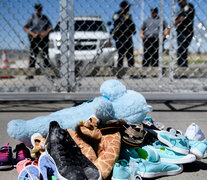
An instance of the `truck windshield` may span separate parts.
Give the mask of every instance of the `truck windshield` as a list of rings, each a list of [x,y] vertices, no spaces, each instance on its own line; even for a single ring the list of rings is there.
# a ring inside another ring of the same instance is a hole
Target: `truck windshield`
[[[102,21],[86,20],[85,21],[81,20],[76,20],[75,23],[75,31],[96,31],[107,32],[107,30],[103,22]],[[54,29],[54,31],[60,31],[60,22],[58,22]]]

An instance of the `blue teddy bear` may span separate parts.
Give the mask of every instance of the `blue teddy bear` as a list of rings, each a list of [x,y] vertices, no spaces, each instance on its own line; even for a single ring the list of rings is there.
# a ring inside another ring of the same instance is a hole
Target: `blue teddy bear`
[[[132,90],[127,90],[125,86],[119,81],[111,79],[106,81],[102,84],[100,88],[100,92],[102,96],[97,97],[93,100],[89,102],[85,102],[80,105],[68,108],[63,109],[52,113],[46,116],[40,116],[35,118],[31,120],[23,120],[19,119],[15,120],[11,120],[8,124],[7,133],[12,137],[20,141],[24,142],[28,146],[32,145],[30,139],[33,134],[38,132],[44,136],[46,136],[49,129],[49,125],[51,121],[57,121],[62,128],[74,130],[76,125],[78,124],[80,120],[86,121],[90,116],[95,115],[101,122],[99,123],[104,123],[109,120],[116,119],[123,119],[127,121],[127,123],[132,123],[142,122],[148,113],[152,111],[152,107],[146,103],[144,96],[137,92]]]

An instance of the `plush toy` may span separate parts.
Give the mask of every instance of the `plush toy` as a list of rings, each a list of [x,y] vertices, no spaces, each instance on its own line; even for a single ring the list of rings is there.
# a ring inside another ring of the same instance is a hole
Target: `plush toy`
[[[45,153],[45,138],[43,137],[42,136],[40,133],[36,133],[32,135],[31,138],[31,143],[33,147],[32,149],[31,156],[33,158],[37,160],[38,160],[40,156],[44,151]]]
[[[102,178],[105,179],[109,176],[117,159],[118,159],[121,145],[121,137],[120,132],[116,131],[112,133],[109,133],[102,135],[101,131],[98,127],[99,121],[96,117],[92,116],[89,119],[84,122],[80,121],[80,124],[76,126],[76,130],[74,131],[70,129],[68,129],[68,131],[76,143],[80,148],[82,153],[98,168],[102,175]]]
[[[148,112],[152,112],[152,107],[146,103],[144,96],[137,92],[132,90],[127,90],[125,86],[119,81],[111,79],[106,81],[102,84],[100,88],[100,92],[102,96],[96,97],[93,101],[85,102],[80,105],[64,109],[57,111],[45,116],[40,116],[35,118],[31,120],[24,120],[20,119],[9,121],[7,131],[10,136],[20,141],[24,142],[27,146],[31,146],[31,142],[30,139],[33,134],[39,132],[44,138],[48,132],[49,127],[49,123],[54,120],[58,122],[61,127],[67,129],[74,129],[80,119],[81,120],[86,121],[91,115],[95,115],[102,123],[112,119],[123,119],[129,123],[133,123],[142,122],[146,116]]]

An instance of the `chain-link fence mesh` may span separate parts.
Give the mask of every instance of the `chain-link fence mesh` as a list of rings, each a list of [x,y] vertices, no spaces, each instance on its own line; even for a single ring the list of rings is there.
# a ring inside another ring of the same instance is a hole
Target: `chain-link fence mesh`
[[[22,0],[10,1],[1,0],[0,5],[0,48],[2,55],[0,74],[0,92],[26,92],[30,91],[41,92],[63,91],[74,92],[97,92],[102,82],[108,79],[118,79],[124,83],[128,88],[143,92],[201,92],[206,91],[207,81],[207,54],[206,50],[207,44],[206,14],[207,0],[202,0],[196,1],[188,0],[185,5],[185,0],[175,1],[177,0],[131,0],[127,3],[123,3],[119,0],[56,0],[52,1],[46,0],[41,1],[43,8],[41,13],[47,16],[53,27],[53,32],[49,34],[48,49],[49,60],[50,64],[49,67],[44,65],[44,48],[37,46],[39,52],[36,58],[36,67],[29,67],[29,61],[31,54],[30,42],[27,33],[23,28],[31,17],[33,25],[30,26],[30,30],[37,21],[34,8],[34,4],[39,2]],[[190,34],[194,28],[194,35]],[[183,3],[179,7],[178,2]]]

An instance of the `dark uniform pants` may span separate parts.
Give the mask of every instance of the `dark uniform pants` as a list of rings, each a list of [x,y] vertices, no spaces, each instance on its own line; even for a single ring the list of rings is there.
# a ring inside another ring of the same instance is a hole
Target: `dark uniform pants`
[[[158,66],[159,62],[159,53],[158,55],[159,51],[159,39],[157,38],[148,38],[143,42],[144,50],[144,55],[142,64],[144,68],[145,67],[152,65],[150,66]]]
[[[123,60],[125,56],[126,55],[127,60],[129,68],[130,67],[134,66],[134,59],[133,48],[133,44],[132,40],[128,40],[126,41],[116,41],[116,46],[118,50],[118,62],[117,66],[120,68],[121,67],[123,67]]]
[[[30,41],[30,58],[29,67],[35,67],[36,61],[37,56],[40,50],[42,50],[42,54],[44,63],[44,67],[50,67],[48,51],[49,46],[49,42],[48,38],[42,38],[38,37],[34,39],[30,37],[29,39]]]
[[[177,61],[178,66],[183,67],[187,67],[188,65],[187,59],[188,53],[188,48],[191,42],[193,35],[194,34],[178,34],[177,37],[177,45],[178,43],[177,56],[178,60]]]

